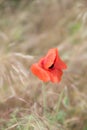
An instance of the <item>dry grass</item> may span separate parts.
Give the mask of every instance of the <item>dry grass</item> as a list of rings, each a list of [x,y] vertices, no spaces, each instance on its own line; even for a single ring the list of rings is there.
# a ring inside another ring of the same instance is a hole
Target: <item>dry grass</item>
[[[68,1],[69,0],[59,2],[56,0],[51,0],[50,2],[45,0],[35,1],[26,1],[24,2],[21,0],[17,6],[16,1],[10,2],[2,0],[0,3],[0,18],[1,16],[0,23],[0,83],[0,129],[3,130],[87,130],[87,88],[86,90],[87,74],[86,70],[87,68],[87,45],[86,40],[87,40],[86,17],[86,12],[85,3],[77,1],[76,4],[74,0]],[[48,49],[54,47],[58,47],[59,52],[62,58],[68,64],[68,69],[64,73],[63,79],[60,84],[55,84],[49,83],[44,85],[45,88],[42,87],[42,82],[36,77],[32,75],[29,69],[30,65],[38,59],[38,58],[46,53]]]

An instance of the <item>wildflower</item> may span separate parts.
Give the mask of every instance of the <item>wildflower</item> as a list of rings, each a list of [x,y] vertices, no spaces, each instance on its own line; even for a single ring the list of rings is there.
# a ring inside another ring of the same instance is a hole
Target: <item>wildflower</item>
[[[31,66],[31,70],[37,77],[45,82],[51,81],[52,82],[57,83],[55,82],[60,82],[62,74],[63,74],[62,70],[67,68],[66,64],[61,60],[58,54],[58,52],[57,48],[52,48],[54,49],[50,49],[45,57],[42,58],[38,61],[40,62],[35,63]]]

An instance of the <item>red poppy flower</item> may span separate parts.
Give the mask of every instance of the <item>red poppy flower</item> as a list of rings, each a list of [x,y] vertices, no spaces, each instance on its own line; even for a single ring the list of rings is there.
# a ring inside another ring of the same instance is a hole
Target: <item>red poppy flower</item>
[[[52,82],[59,82],[61,79],[62,74],[63,74],[62,70],[67,68],[66,64],[61,60],[58,54],[58,52],[57,48],[53,48],[55,49],[50,49],[45,57],[41,58],[39,62],[34,64],[31,66],[31,70],[37,77],[45,82],[51,81]]]

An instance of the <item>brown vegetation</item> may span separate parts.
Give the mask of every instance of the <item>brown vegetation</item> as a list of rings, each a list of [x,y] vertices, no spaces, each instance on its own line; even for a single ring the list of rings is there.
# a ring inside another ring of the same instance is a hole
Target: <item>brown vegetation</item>
[[[87,37],[86,18],[87,14],[85,4],[86,6],[86,1],[64,0],[58,1],[60,0],[34,0],[30,1],[26,0],[25,1],[21,0],[15,0],[9,1],[1,0],[0,3],[0,129],[3,130],[65,130],[87,130],[87,88],[87,70],[87,42],[86,44]],[[64,72],[63,78],[60,84],[55,84],[49,83],[45,85],[43,90],[42,86],[42,82],[30,72],[29,68],[31,64],[46,53],[49,48],[53,48],[57,47],[62,58],[67,63],[68,67],[67,71]]]

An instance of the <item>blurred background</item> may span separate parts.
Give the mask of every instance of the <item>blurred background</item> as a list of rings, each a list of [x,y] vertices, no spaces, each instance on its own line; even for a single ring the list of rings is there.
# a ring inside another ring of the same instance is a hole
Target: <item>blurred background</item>
[[[85,0],[0,0],[0,130],[87,130],[87,1]],[[41,57],[46,54],[49,49],[54,47],[58,48],[60,56],[64,60],[68,67],[68,68],[64,73],[61,83],[57,84],[48,83],[44,85],[44,89],[42,86],[42,82],[36,77],[31,73],[29,67]]]

